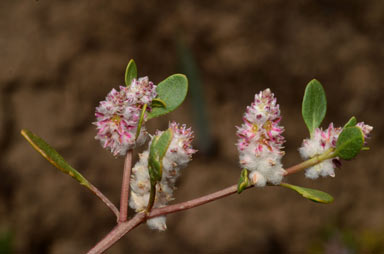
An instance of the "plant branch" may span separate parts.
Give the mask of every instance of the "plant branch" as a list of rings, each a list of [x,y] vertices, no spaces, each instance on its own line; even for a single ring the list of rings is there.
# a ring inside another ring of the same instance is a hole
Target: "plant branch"
[[[237,193],[237,184],[231,186],[216,192],[200,197],[195,199],[180,203],[159,208],[156,208],[151,211],[147,217],[151,218],[176,212],[185,210],[205,204],[225,197],[233,194]],[[248,188],[254,187],[252,186],[254,185],[247,187]]]
[[[146,216],[144,212],[140,212],[142,213],[137,213],[132,219],[128,221],[122,222],[119,224],[107,235],[96,245],[90,250],[86,253],[89,254],[98,254],[102,253],[112,246],[115,243],[122,237],[127,233],[142,223],[146,218]]]
[[[132,155],[133,151],[132,150],[128,150],[127,154],[125,159],[123,176],[121,192],[120,207],[120,211],[119,222],[124,222],[127,220],[128,210],[129,195],[130,187],[131,170],[132,166]]]
[[[181,211],[193,208],[231,195],[237,193],[237,184],[235,184],[226,188],[210,194],[194,199],[176,204],[163,207],[159,208],[155,208],[147,214],[146,212],[141,212],[136,214],[131,220],[124,222],[119,223],[110,233],[88,252],[88,254],[98,254],[102,253],[109,248],[123,236],[137,226],[144,222],[148,219]],[[331,158],[335,156],[333,151],[329,150],[321,155],[291,167],[287,169],[285,175],[293,174],[323,161],[323,160]],[[246,189],[253,188],[254,184],[245,188]]]
[[[113,203],[101,192],[94,186],[91,183],[88,188],[99,198],[110,208],[115,215],[116,215],[117,219],[119,219],[119,211]]]
[[[316,156],[299,164],[293,166],[287,169],[286,168],[285,176],[291,174],[296,173],[300,171],[313,166],[325,160],[330,159],[337,156],[334,152],[333,154],[333,150],[331,147],[330,149],[326,151],[322,154],[318,156]]]

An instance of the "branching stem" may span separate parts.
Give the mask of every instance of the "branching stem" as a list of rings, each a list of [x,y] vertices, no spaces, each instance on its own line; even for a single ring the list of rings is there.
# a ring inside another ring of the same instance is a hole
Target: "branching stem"
[[[122,184],[121,193],[120,206],[120,210],[119,223],[127,221],[128,209],[129,196],[130,186],[131,171],[132,165],[132,150],[128,150],[125,160]]]
[[[194,199],[176,204],[152,209],[149,213],[145,212],[137,213],[131,220],[119,223],[110,233],[88,252],[88,254],[98,254],[102,253],[109,248],[123,236],[148,219],[181,211],[193,208],[231,195],[237,193],[237,184],[236,184],[210,194]],[[323,161],[335,157],[334,151],[330,149],[323,154],[286,169],[285,175],[293,174],[322,162]],[[252,184],[245,189],[248,189],[254,187]]]

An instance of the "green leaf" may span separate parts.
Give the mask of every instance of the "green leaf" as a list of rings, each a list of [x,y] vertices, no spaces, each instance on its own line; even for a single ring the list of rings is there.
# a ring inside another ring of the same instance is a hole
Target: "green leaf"
[[[351,117],[347,123],[345,124],[343,128],[352,127],[356,125],[357,123],[357,121],[355,117],[353,117],[355,116]]]
[[[151,143],[149,156],[148,161],[148,168],[152,187],[154,185],[161,180],[162,174],[162,160],[166,153],[172,139],[173,134],[171,129],[167,129],[169,130],[163,132],[160,136],[155,136]]]
[[[144,105],[141,112],[137,128],[136,133],[135,139],[136,141],[138,137],[139,137],[142,125],[144,119],[144,115],[146,111],[147,107],[147,104],[144,104]]]
[[[326,110],[327,104],[325,92],[320,82],[313,78],[308,84],[305,90],[302,106],[302,115],[305,123],[308,128],[311,135],[316,128],[319,127],[326,114]]]
[[[247,169],[243,169],[241,172],[240,178],[238,182],[238,184],[237,193],[240,194],[244,189],[248,187],[249,182],[248,175],[248,171]]]
[[[353,126],[355,127],[350,127],[344,128],[342,132],[340,134],[337,141],[336,146],[335,154],[341,158],[347,160],[349,160],[353,158],[360,152],[363,147],[364,143],[364,136],[362,131],[359,127]]]
[[[285,183],[281,183],[280,186],[288,188],[293,190],[302,195],[303,197],[315,202],[327,204],[333,202],[333,197],[327,193],[318,190],[307,188],[302,187]]]
[[[151,104],[151,108],[166,108],[166,103],[160,99],[158,98],[156,98],[152,100]]]
[[[148,119],[160,116],[168,113],[176,109],[184,100],[186,96],[188,89],[188,81],[185,75],[179,74],[174,74],[163,81],[159,83],[156,90],[158,95],[157,99],[161,100],[165,103],[166,107],[159,107],[153,108],[151,112],[150,111],[148,115]]]
[[[64,173],[69,175],[79,182],[82,185],[93,191],[91,185],[86,178],[82,176],[79,172],[69,165],[57,151],[49,145],[42,139],[28,130],[24,129],[20,132],[32,146],[36,150],[46,159],[53,165]]]
[[[137,68],[135,63],[133,59],[131,59],[128,64],[126,68],[125,77],[125,82],[126,86],[130,86],[131,84],[133,79],[137,78]]]

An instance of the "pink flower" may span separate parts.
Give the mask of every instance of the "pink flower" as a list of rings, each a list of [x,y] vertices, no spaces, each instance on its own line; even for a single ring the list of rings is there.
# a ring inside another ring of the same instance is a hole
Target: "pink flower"
[[[96,109],[96,122],[93,123],[97,126],[98,132],[95,138],[99,140],[104,148],[106,148],[112,152],[114,156],[120,155],[124,156],[129,149],[133,149],[137,145],[144,144],[147,134],[144,126],[141,127],[140,134],[136,141],[136,135],[137,127],[142,109],[144,104],[150,104],[153,99],[156,95],[156,86],[145,77],[138,80],[133,80],[132,84],[128,87],[120,86],[120,90],[118,91],[114,89],[107,95],[105,100],[100,102],[100,104]]]
[[[133,79],[131,84],[128,88],[128,93],[127,97],[131,99],[133,103],[138,104],[144,105],[145,104],[150,104],[152,101],[157,95],[156,91],[156,87],[153,83],[153,82],[149,81],[148,77],[144,77],[137,79]]]
[[[281,134],[285,129],[279,125],[280,119],[281,121],[279,106],[276,102],[276,98],[269,88],[255,95],[254,102],[247,108],[243,118],[244,122],[241,127],[238,127],[237,134],[239,138],[237,144],[241,167],[251,171],[250,178],[253,183],[259,186],[265,186],[266,182],[270,182],[274,184],[279,184],[283,177],[285,170],[282,168],[281,159],[284,154],[282,150],[285,139]]]

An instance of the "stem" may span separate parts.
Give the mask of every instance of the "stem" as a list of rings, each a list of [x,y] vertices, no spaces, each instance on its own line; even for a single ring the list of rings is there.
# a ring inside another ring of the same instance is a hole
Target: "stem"
[[[322,154],[318,156],[316,156],[299,164],[298,164],[287,169],[284,175],[287,175],[299,172],[300,171],[313,166],[323,161],[331,158],[336,157],[336,154],[334,153],[332,148],[329,149]]]
[[[158,183],[153,184],[151,181],[150,195],[148,203],[146,210],[147,213],[149,213],[152,209],[155,199],[156,193],[156,184]]]
[[[176,212],[185,210],[205,204],[225,197],[233,194],[237,193],[237,184],[231,186],[221,190],[201,197],[191,200],[173,205],[165,206],[167,207],[156,208],[151,211],[147,217],[151,218]],[[253,185],[246,188],[250,188],[254,187]]]
[[[147,214],[146,212],[142,212],[137,214],[130,220],[126,222],[122,222],[117,225],[110,233],[88,252],[88,254],[98,254],[102,253],[109,248],[123,236],[142,223],[147,219],[177,212],[193,208],[231,195],[237,193],[237,183],[224,189],[218,191],[195,199],[164,207],[154,209]],[[336,156],[331,149],[323,154],[286,169],[285,175],[287,175],[299,172],[299,171]],[[245,188],[246,189],[253,188],[254,184]]]
[[[119,212],[115,205],[101,192],[94,186],[91,184],[90,183],[89,189],[98,197],[109,207],[116,216],[118,219],[119,217]]]
[[[131,172],[132,158],[132,150],[128,150],[125,160],[124,166],[124,170],[122,184],[121,192],[120,207],[120,211],[119,222],[124,222],[127,220],[128,208],[129,197],[130,185]]]
[[[141,112],[138,125],[136,132],[135,140],[137,140],[138,136],[139,137],[142,124],[144,117],[145,112],[147,107],[147,104],[144,104],[144,105]]]
[[[87,254],[98,254],[102,253],[112,246],[115,243],[122,237],[127,233],[143,222],[145,219],[145,213],[138,213],[130,220],[119,224],[106,236],[96,245],[90,250],[89,250]]]

